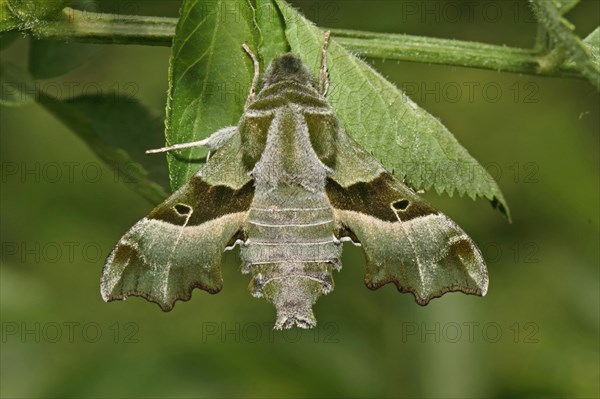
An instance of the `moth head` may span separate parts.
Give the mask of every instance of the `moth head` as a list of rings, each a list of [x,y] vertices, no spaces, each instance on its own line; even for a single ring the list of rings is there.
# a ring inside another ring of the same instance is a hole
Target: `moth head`
[[[299,56],[291,53],[287,53],[274,59],[270,64],[266,71],[264,79],[264,87],[267,87],[273,84],[284,81],[291,81],[299,83],[303,85],[313,85],[313,79],[311,73],[301,60]]]

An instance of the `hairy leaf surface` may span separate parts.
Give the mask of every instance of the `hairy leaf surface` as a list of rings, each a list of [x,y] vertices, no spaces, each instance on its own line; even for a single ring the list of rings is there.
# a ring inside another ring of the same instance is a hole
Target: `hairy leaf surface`
[[[442,123],[417,105],[401,91],[367,64],[356,57],[332,40],[328,51],[329,69],[331,85],[328,98],[349,134],[364,148],[371,153],[400,179],[406,178],[413,188],[434,188],[439,193],[445,192],[452,195],[455,190],[461,195],[467,194],[472,198],[485,197],[509,218],[508,208],[499,187],[489,174],[458,142]],[[276,0],[286,22],[286,35],[293,51],[301,55],[317,76],[324,33],[283,1]]]
[[[260,34],[259,52],[263,63],[262,68],[264,70],[273,58],[283,53],[288,52],[290,48],[285,35],[285,23],[279,9],[273,0],[257,0],[257,23]]]
[[[562,15],[565,11],[570,9],[572,5],[543,0],[530,0],[534,11],[538,20],[543,26],[555,45],[566,57],[570,58],[577,69],[600,91],[600,66],[596,63],[592,53],[574,31],[574,26],[566,19]]]
[[[221,0],[209,2],[188,0],[183,3],[171,53],[169,77],[169,93],[167,106],[166,135],[167,144],[191,142],[205,138],[218,129],[232,125],[236,125],[243,112],[243,106],[252,81],[253,71],[253,64],[242,48],[244,41],[252,48],[256,48],[254,21],[254,10],[246,0],[230,1]],[[178,188],[189,180],[198,169],[198,163],[206,154],[205,150],[196,148],[168,155],[171,183],[173,189]]]

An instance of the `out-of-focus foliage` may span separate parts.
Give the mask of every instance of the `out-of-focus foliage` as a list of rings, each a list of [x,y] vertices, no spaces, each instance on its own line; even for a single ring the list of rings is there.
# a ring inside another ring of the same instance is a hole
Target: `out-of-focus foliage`
[[[320,325],[316,331],[271,332],[273,309],[269,304],[253,299],[247,291],[248,277],[239,273],[239,257],[233,252],[226,256],[223,291],[215,297],[198,291],[192,300],[164,315],[156,306],[140,299],[108,304],[101,301],[98,285],[103,259],[120,235],[153,207],[121,183],[123,177],[109,169],[74,133],[38,104],[0,109],[1,314],[0,389],[1,397],[324,397],[598,397],[599,359],[599,155],[600,105],[596,89],[584,80],[541,78],[468,69],[378,61],[373,66],[402,89],[421,107],[439,118],[495,178],[512,207],[513,225],[491,212],[486,202],[452,199],[427,193],[427,199],[458,222],[481,247],[490,270],[490,291],[483,299],[451,293],[423,308],[391,286],[372,293],[363,284],[364,261],[361,249],[345,246],[342,272],[336,274],[336,291],[319,302],[315,309]],[[537,27],[526,2],[460,3],[458,18],[444,2],[372,1],[367,10],[362,2],[291,2],[320,26],[427,35],[527,47],[532,46]],[[132,94],[156,114],[163,112],[167,94],[168,47],[102,46],[94,60],[62,76],[36,81],[36,91],[59,98],[114,92]],[[179,2],[141,2],[107,2],[100,11],[178,16]],[[582,2],[567,14],[580,37],[587,37],[599,25],[600,3]],[[2,60],[25,69],[29,42],[21,36],[2,50]]]

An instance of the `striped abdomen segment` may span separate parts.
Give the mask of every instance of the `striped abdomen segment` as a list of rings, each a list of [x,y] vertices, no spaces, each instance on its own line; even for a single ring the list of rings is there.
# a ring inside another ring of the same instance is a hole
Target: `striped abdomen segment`
[[[244,264],[244,273],[252,272],[253,278],[249,288],[255,297],[264,297],[276,306],[278,317],[276,327],[281,328],[294,323],[304,327],[313,326],[315,322],[312,312],[312,305],[320,294],[326,294],[332,290],[333,284],[331,273],[333,269],[339,269],[341,248],[333,236],[334,226],[332,209],[324,196],[317,201],[307,201],[305,207],[295,201],[295,207],[267,206],[256,204],[251,208],[247,227],[248,239],[242,247],[241,253]]]

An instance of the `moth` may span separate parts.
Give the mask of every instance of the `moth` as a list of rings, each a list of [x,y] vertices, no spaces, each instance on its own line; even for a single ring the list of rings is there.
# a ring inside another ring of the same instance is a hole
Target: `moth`
[[[249,286],[252,296],[263,297],[275,306],[277,317],[274,328],[313,327],[317,324],[312,308],[318,297],[333,290],[332,272],[341,270],[342,243],[346,241],[362,246],[366,260],[365,284],[373,290],[392,282],[402,292],[410,292],[421,306],[451,290],[484,296],[487,290],[488,276],[482,255],[472,240],[454,222],[431,206],[389,172],[372,156],[358,145],[341,125],[326,97],[328,82],[326,55],[329,35],[325,34],[319,78],[315,80],[299,56],[289,53],[274,59],[265,72],[259,92],[259,62],[248,47],[243,46],[254,61],[255,74],[243,114],[237,126],[225,127],[204,140],[147,151],[153,153],[206,145],[212,154],[192,179],[131,228],[118,242],[106,260],[101,279],[101,293],[104,301],[123,300],[130,296],[140,296],[158,304],[165,311],[171,310],[177,300],[189,301],[195,287],[215,294],[222,289],[221,261],[223,252],[239,245],[243,272],[253,275]]]

